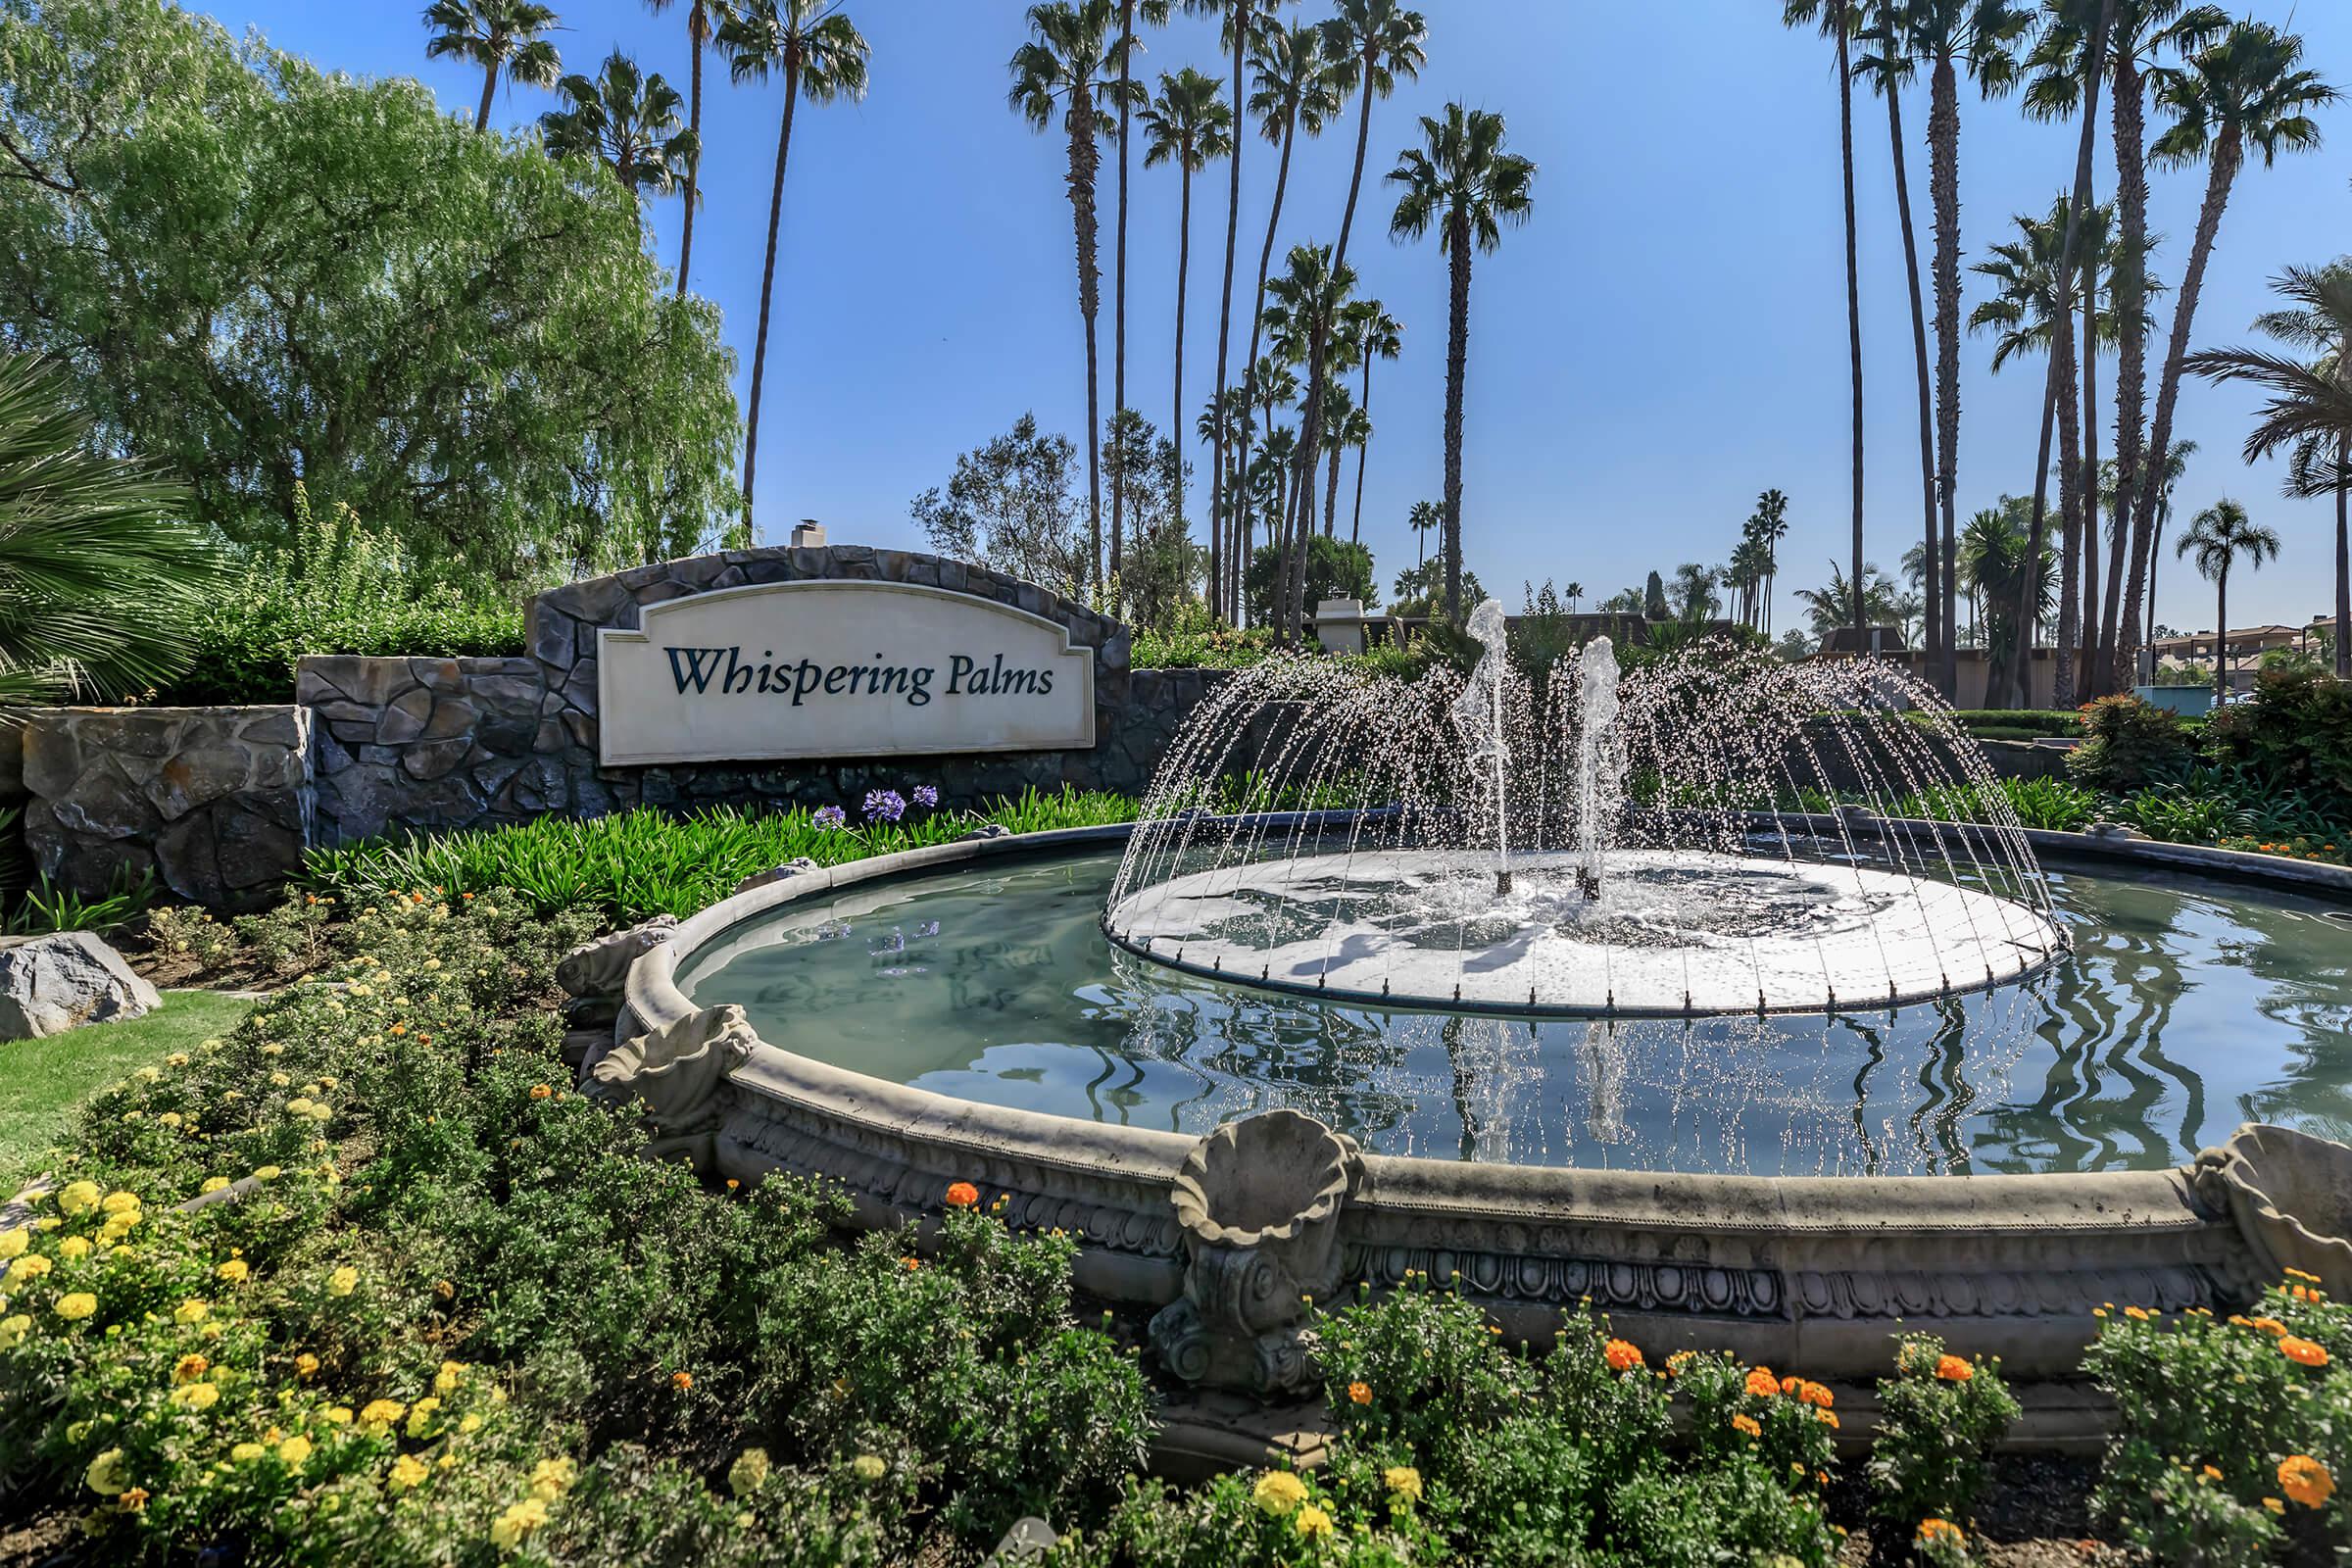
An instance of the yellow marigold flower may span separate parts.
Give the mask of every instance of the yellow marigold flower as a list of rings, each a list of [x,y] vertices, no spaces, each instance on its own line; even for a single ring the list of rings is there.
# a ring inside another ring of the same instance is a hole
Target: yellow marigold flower
[[[431,1473],[430,1466],[413,1455],[402,1455],[393,1462],[387,1478],[387,1490],[396,1495],[411,1490],[426,1481]]]
[[[95,1297],[88,1293],[75,1292],[60,1297],[54,1304],[53,1309],[60,1318],[70,1321],[76,1321],[88,1318],[96,1312],[97,1304]]]
[[[1604,1348],[1604,1358],[1611,1369],[1621,1373],[1642,1367],[1644,1363],[1642,1353],[1640,1348],[1630,1342],[1622,1339],[1610,1339]]]
[[[350,1296],[356,1288],[359,1277],[359,1270],[349,1264],[335,1268],[328,1277],[327,1292],[330,1296],[340,1298]]]
[[[742,1451],[730,1467],[727,1476],[728,1485],[732,1493],[739,1496],[757,1490],[770,1474],[770,1460],[765,1448],[752,1447]]]
[[[242,1463],[254,1461],[264,1457],[268,1450],[261,1443],[246,1441],[234,1445],[229,1452],[231,1460]]]
[[[223,1281],[232,1285],[245,1283],[250,1275],[250,1265],[242,1259],[234,1258],[220,1263],[215,1272]]]
[[[209,1315],[209,1304],[200,1298],[189,1298],[173,1310],[174,1321],[182,1325],[190,1325],[202,1322]]]
[[[2149,1321],[2152,1315],[2146,1310],[2136,1305],[2127,1305],[2124,1310],[2127,1317],[2136,1321]]]
[[[569,1457],[558,1456],[538,1461],[533,1470],[529,1485],[533,1495],[547,1501],[552,1501],[571,1486],[576,1477],[576,1465]]]
[[[1780,1382],[1768,1368],[1758,1367],[1748,1373],[1744,1383],[1745,1391],[1751,1396],[1767,1398],[1777,1396],[1780,1392]]]
[[[278,1445],[277,1453],[280,1460],[291,1468],[300,1468],[311,1455],[314,1447],[310,1439],[299,1434],[286,1439]]]
[[[186,1052],[172,1052],[166,1058],[168,1064],[173,1067],[183,1067],[189,1064],[191,1058]]]
[[[1419,1501],[1423,1494],[1422,1479],[1417,1469],[1406,1466],[1395,1466],[1383,1470],[1383,1483],[1393,1494],[1413,1501]]]
[[[313,1102],[309,1098],[297,1096],[286,1101],[285,1107],[289,1114],[306,1117],[310,1112]]]
[[[96,1183],[86,1180],[78,1180],[67,1185],[59,1194],[60,1206],[68,1215],[78,1215],[98,1206],[102,1192]]]
[[[351,1424],[354,1419],[354,1413],[348,1406],[332,1405],[321,1411],[321,1419],[330,1426],[342,1426]]]
[[[870,1483],[881,1479],[887,1472],[887,1465],[879,1456],[869,1453],[860,1453],[852,1462],[853,1473],[859,1479]]]
[[[2335,1486],[2332,1474],[2321,1461],[2307,1454],[2294,1454],[2278,1465],[2277,1474],[2279,1485],[2288,1499],[2306,1507],[2317,1509],[2325,1505],[2334,1494]]]
[[[0,1232],[0,1259],[13,1259],[24,1254],[29,1245],[29,1231],[21,1228]]]
[[[209,1408],[218,1402],[220,1392],[218,1386],[210,1382],[193,1382],[175,1390],[172,1396],[174,1401],[188,1408],[201,1411]]]
[[[1252,1489],[1252,1501],[1262,1511],[1271,1515],[1286,1515],[1297,1509],[1306,1500],[1307,1493],[1304,1484],[1294,1472],[1275,1470],[1264,1473]]]
[[[308,1113],[311,1119],[318,1122],[325,1122],[331,1119],[333,1113],[330,1105],[322,1101],[313,1102]]]
[[[461,1419],[457,1430],[462,1434],[469,1435],[478,1430],[482,1424],[482,1418],[477,1414],[469,1412]]]
[[[1294,1529],[1298,1535],[1311,1539],[1329,1536],[1334,1532],[1333,1520],[1328,1512],[1317,1506],[1310,1504],[1298,1508],[1294,1520]]]
[[[49,1273],[54,1266],[48,1257],[37,1254],[28,1254],[17,1257],[4,1276],[0,1277],[9,1286],[19,1286]]]
[[[87,1238],[74,1236],[62,1239],[58,1245],[58,1255],[64,1258],[76,1261],[86,1256],[92,1250],[92,1244]]]
[[[103,1495],[117,1494],[122,1490],[123,1470],[123,1452],[119,1446],[104,1451],[94,1457],[85,1470],[85,1483],[90,1490]]]
[[[159,1124],[172,1128],[179,1128],[183,1122],[183,1117],[177,1111],[167,1111],[160,1114],[157,1118]]]
[[[502,1551],[512,1551],[533,1531],[545,1524],[547,1517],[547,1506],[535,1496],[509,1507],[493,1525],[491,1533],[493,1544]]]
[[[358,1418],[365,1424],[375,1426],[388,1425],[399,1420],[406,1414],[407,1406],[400,1400],[389,1398],[378,1398],[362,1407]]]
[[[1936,1375],[1939,1380],[1956,1383],[1966,1383],[1974,1379],[1975,1369],[1970,1362],[1961,1357],[1947,1353],[1940,1357],[1936,1368]]]
[[[134,1211],[141,1207],[141,1201],[136,1194],[120,1190],[107,1196],[100,1205],[104,1212],[114,1214]]]
[[[29,1315],[19,1313],[0,1319],[0,1350],[12,1349],[25,1339],[33,1325]]]
[[[2316,1368],[2326,1367],[2329,1361],[2329,1354],[2324,1348],[2312,1341],[2289,1335],[2278,1338],[2277,1343],[2278,1350],[2289,1359],[2301,1365]]]
[[[443,1360],[434,1378],[434,1387],[437,1393],[448,1394],[456,1391],[461,1385],[466,1368],[463,1363],[453,1360]]]
[[[1373,1398],[1373,1391],[1369,1385],[1361,1381],[1356,1381],[1349,1384],[1347,1391],[1349,1400],[1359,1406],[1369,1405]]]
[[[1735,1414],[1731,1419],[1731,1424],[1734,1430],[1751,1439],[1760,1438],[1762,1429],[1759,1423],[1745,1414]]]
[[[174,1367],[173,1378],[174,1383],[188,1383],[201,1379],[210,1368],[209,1360],[201,1354],[189,1353],[180,1357]]]
[[[268,1164],[256,1168],[253,1173],[255,1177],[265,1182],[276,1180],[282,1173],[281,1168],[273,1164]]]
[[[1965,1545],[1965,1535],[1956,1525],[1939,1518],[1929,1518],[1921,1522],[1915,1538],[1918,1544],[1925,1544],[1946,1540],[1956,1545]]]
[[[433,1418],[440,1406],[441,1401],[435,1396],[428,1396],[416,1401],[410,1408],[406,1430],[409,1438],[421,1440],[431,1435]]]
[[[2283,1515],[2285,1511],[2283,1502],[2278,1498],[2271,1496],[2264,1496],[2261,1500],[2262,1506],[2269,1511],[2276,1515]]]
[[[320,1366],[317,1355],[306,1351],[297,1355],[294,1362],[294,1367],[299,1378],[306,1381],[315,1376]]]

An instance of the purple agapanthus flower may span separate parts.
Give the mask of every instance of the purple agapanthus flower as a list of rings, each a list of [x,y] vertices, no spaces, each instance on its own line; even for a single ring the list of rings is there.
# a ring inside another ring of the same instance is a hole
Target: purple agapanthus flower
[[[930,785],[918,785],[911,792],[912,803],[927,809],[932,809],[938,807],[940,797],[937,787]]]
[[[829,806],[818,808],[814,813],[812,820],[817,827],[828,830],[837,829],[846,826],[847,819],[845,810],[840,806]]]
[[[906,799],[894,790],[877,790],[866,793],[863,802],[863,814],[868,821],[896,822],[902,818],[906,808]]]

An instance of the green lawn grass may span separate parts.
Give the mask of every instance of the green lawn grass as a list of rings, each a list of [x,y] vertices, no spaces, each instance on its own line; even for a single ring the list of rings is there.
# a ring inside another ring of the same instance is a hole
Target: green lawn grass
[[[137,1019],[85,1026],[43,1039],[0,1043],[0,1201],[38,1171],[41,1156],[65,1133],[74,1108],[96,1090],[132,1069],[232,1030],[254,1004],[248,1001],[205,991],[166,992],[162,1006]]]

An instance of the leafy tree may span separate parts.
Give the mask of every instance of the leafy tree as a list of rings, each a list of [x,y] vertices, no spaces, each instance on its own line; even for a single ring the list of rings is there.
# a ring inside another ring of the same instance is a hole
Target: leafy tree
[[[1653,570],[1648,573],[1642,595],[1641,610],[1646,619],[1662,620],[1670,618],[1670,612],[1663,583],[1659,573]]]
[[[659,73],[647,76],[633,59],[616,49],[609,56],[596,79],[573,73],[557,85],[567,106],[541,116],[543,139],[553,155],[587,157],[602,164],[631,196],[665,195],[678,187],[699,152],[696,133],[678,124],[679,96]]]
[[[785,177],[797,105],[804,93],[813,104],[861,99],[866,89],[869,47],[838,0],[740,0],[737,9],[722,22],[715,38],[730,60],[731,79],[737,83],[782,75],[786,91],[779,126],[745,439],[742,490],[742,542],[748,545],[756,539],[754,515],[757,440],[761,407]]]
[[[1303,542],[1306,601],[1309,607],[1331,598],[1357,598],[1369,609],[1377,607],[1379,598],[1372,555],[1366,546],[1312,532]],[[1248,582],[1252,612],[1262,624],[1279,620],[1278,595],[1286,591],[1287,555],[1272,543],[1259,547],[1252,556]]]
[[[1041,434],[1033,415],[1024,413],[1006,434],[957,458],[948,487],[926,489],[911,502],[911,515],[939,554],[984,565],[1075,599],[1088,579],[1077,506],[1071,490],[1077,448],[1066,436]]]
[[[1712,617],[1719,610],[1721,601],[1715,591],[1717,574],[1698,563],[1685,563],[1676,568],[1673,601],[1676,617],[1686,621],[1702,621]]]
[[[0,354],[0,723],[10,706],[74,697],[116,699],[133,695],[185,667],[190,658],[182,625],[216,575],[215,556],[204,532],[180,519],[185,494],[150,466],[109,455],[94,447],[92,419],[71,407],[67,377],[27,356]]]
[[[1190,540],[1174,503],[1182,488],[1182,457],[1174,441],[1160,436],[1152,422],[1135,410],[1126,410],[1115,416],[1102,445],[1105,481],[1132,528],[1129,549],[1114,579],[1118,599],[1113,609],[1139,627],[1162,629],[1173,623],[1179,607],[1190,600],[1200,567],[1200,553]]]
[[[731,512],[736,410],[714,307],[670,297],[640,244],[635,203],[603,172],[554,164],[535,148],[468,132],[415,82],[335,76],[177,9],[96,0],[15,0],[0,11],[0,132],[16,156],[0,189],[0,333],[10,345],[55,356],[107,447],[145,454],[190,485],[190,517],[251,545],[284,541],[298,478],[320,508],[345,501],[422,563],[457,560],[510,580],[690,552]]]
[[[2340,261],[2321,269],[2288,268],[2272,285],[2288,305],[2256,318],[2255,328],[2287,348],[2314,356],[2307,362],[2281,352],[2240,348],[2192,354],[2185,363],[2190,371],[2218,381],[2247,380],[2272,394],[2244,447],[2248,463],[2286,446],[2291,453],[2289,493],[2302,495],[2332,494],[2336,505],[2334,612],[2338,627],[2352,627],[2352,532],[2348,532],[2348,497],[2352,497],[2352,263]],[[2336,678],[2352,680],[2352,639],[2338,639],[2332,650]]]
[[[1857,596],[1852,583],[1838,561],[1830,562],[1830,578],[1822,588],[1796,590],[1796,597],[1806,608],[1808,624],[1815,639],[1826,637],[1839,627],[1850,627]],[[1874,564],[1865,563],[1859,599],[1870,625],[1901,625],[1905,617],[1903,600],[1894,581]]]
[[[544,88],[555,84],[561,73],[560,55],[553,42],[541,35],[555,28],[558,15],[547,6],[528,0],[434,0],[424,14],[424,24],[435,31],[426,48],[428,58],[457,58],[482,67],[485,80],[473,128],[476,134],[485,132],[502,65],[512,80]]]
[[[1184,403],[1184,356],[1186,332],[1193,176],[1216,158],[1230,156],[1232,135],[1231,114],[1217,95],[1223,83],[1189,67],[1175,74],[1161,74],[1159,93],[1142,112],[1147,138],[1146,168],[1173,161],[1180,174],[1179,246],[1175,310],[1173,431],[1181,433]],[[1183,466],[1178,466],[1173,508],[1180,522],[1184,514]],[[1217,559],[1221,519],[1212,513],[1210,561]]]
[[[1464,606],[1458,582],[1461,557],[1461,461],[1472,248],[1491,253],[1498,246],[1502,224],[1526,222],[1532,212],[1532,187],[1538,168],[1531,160],[1502,150],[1505,127],[1501,115],[1447,104],[1443,119],[1421,118],[1424,147],[1404,149],[1388,178],[1401,189],[1390,227],[1396,237],[1417,238],[1437,227],[1449,268],[1449,333],[1445,429],[1445,557],[1447,572],[1446,614],[1458,622]]]
[[[2227,696],[2231,667],[2227,612],[2228,583],[2231,570],[2242,563],[2245,569],[2253,571],[2279,553],[2279,539],[2273,529],[2252,523],[2241,504],[2224,497],[2192,518],[2188,529],[2176,544],[2176,555],[2193,558],[2200,574],[2217,585],[2216,640],[2217,652],[2215,680],[2217,697]]]

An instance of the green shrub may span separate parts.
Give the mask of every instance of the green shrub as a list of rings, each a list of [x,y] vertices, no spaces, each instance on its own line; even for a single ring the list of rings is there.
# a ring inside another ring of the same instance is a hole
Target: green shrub
[[[12,912],[0,921],[0,936],[78,931],[107,935],[130,923],[154,901],[159,887],[151,869],[131,876],[127,866],[118,866],[105,894],[87,898],[54,884],[42,873],[23,892]]]
[[[1914,1333],[1898,1342],[1895,1377],[1879,1380],[1882,1413],[1868,1466],[1875,1512],[1907,1530],[1918,1531],[1931,1519],[1963,1526],[1986,1481],[1985,1458],[2021,1411],[1999,1374],[1997,1358],[1969,1360],[1948,1353],[1943,1340]]]
[[[2259,774],[2270,790],[2302,795],[2316,808],[2340,822],[2352,821],[2352,684],[2339,683],[2313,666],[2264,668],[2256,678],[2252,701],[2231,705],[2213,714],[2207,725],[2207,750],[2218,763],[2244,765]]]
[[[241,950],[232,929],[198,906],[164,906],[149,911],[144,934],[153,952],[169,957],[183,957],[194,963],[199,973],[211,972],[226,966]]]
[[[2194,760],[2193,747],[2175,714],[2127,693],[2095,700],[2081,710],[2083,741],[2067,756],[2068,772],[2074,779],[2092,788],[2121,792],[2174,779]]]
[[[1274,652],[1273,634],[1267,628],[1236,628],[1222,624],[1198,600],[1182,603],[1166,628],[1137,628],[1132,641],[1131,663],[1134,668],[1243,667],[1262,662]]]
[[[2126,1542],[2164,1563],[2221,1566],[2278,1560],[2291,1544],[2312,1548],[2308,1561],[2321,1561],[2321,1544],[2352,1540],[2352,1500],[2341,1488],[2352,1475],[2352,1309],[2324,1299],[2308,1275],[2294,1275],[2263,1297],[2258,1315],[2221,1319],[2199,1309],[2169,1318],[2132,1305],[2101,1309],[2102,1329],[2085,1361],[2093,1380],[2117,1402],[2117,1431],[2106,1451],[2093,1506],[2121,1524]]]
[[[150,701],[167,705],[276,704],[293,701],[295,664],[304,654],[434,657],[510,656],[523,653],[523,593],[466,577],[423,575],[405,559],[395,539],[370,532],[348,506],[338,503],[325,519],[316,518],[300,481],[296,482],[291,545],[254,554],[241,576],[205,600],[188,626],[195,658],[187,671],[154,694]]]
[[[2070,710],[1953,710],[1945,716],[1973,734],[1985,735],[1989,730],[2052,737],[2073,737],[2082,733],[2082,721],[2077,711]],[[1924,721],[1929,721],[1928,715],[1917,715]]]

